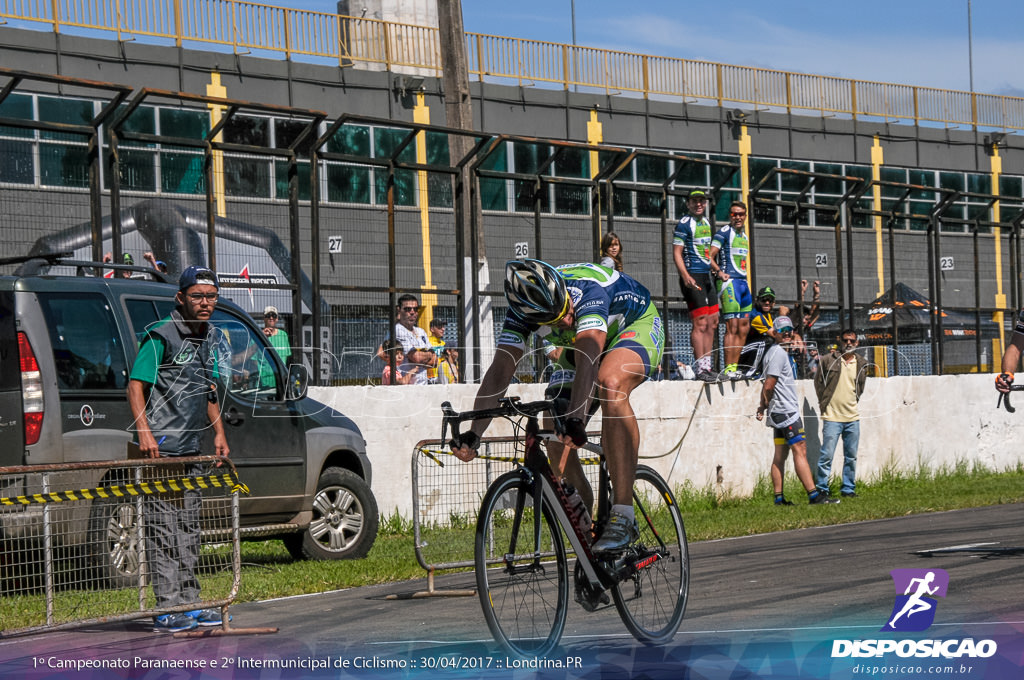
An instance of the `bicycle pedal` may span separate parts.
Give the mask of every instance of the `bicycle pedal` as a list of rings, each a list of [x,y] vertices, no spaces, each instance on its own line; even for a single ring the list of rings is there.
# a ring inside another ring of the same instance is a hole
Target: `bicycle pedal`
[[[575,601],[581,605],[587,612],[594,612],[601,608],[610,604],[610,598],[606,590],[596,591],[577,582],[575,590]]]

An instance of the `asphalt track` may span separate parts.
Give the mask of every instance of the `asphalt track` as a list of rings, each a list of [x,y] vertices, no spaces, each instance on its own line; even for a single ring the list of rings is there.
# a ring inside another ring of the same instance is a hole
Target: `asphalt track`
[[[630,638],[613,607],[590,614],[572,604],[561,648],[546,659],[515,662],[491,641],[476,597],[412,597],[428,587],[424,580],[232,606],[235,628],[274,626],[280,631],[270,635],[240,635],[182,639],[150,632],[148,622],[128,622],[0,640],[0,678],[480,678],[861,678],[954,678],[970,680],[1024,678],[1024,503],[793,531],[693,544],[690,594],[686,617],[672,644],[647,648]],[[879,633],[891,614],[896,594],[891,569],[943,569],[950,575],[947,597],[937,599],[934,623],[925,632]],[[895,653],[869,658],[831,657],[836,640],[893,639],[955,639],[994,640],[999,650],[990,658],[904,658]],[[474,587],[472,574],[439,575],[434,588],[441,593]],[[153,661],[176,660],[192,669],[153,668]],[[85,660],[102,660],[121,668],[84,668]],[[798,511],[829,512],[827,506]]]

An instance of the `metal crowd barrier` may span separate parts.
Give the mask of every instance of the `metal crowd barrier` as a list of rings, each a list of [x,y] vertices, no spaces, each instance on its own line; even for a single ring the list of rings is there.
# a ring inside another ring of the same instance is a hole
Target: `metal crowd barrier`
[[[133,619],[160,614],[150,587],[152,570],[147,553],[147,525],[160,511],[180,513],[199,507],[200,549],[196,573],[201,586],[201,601],[174,609],[224,608],[236,598],[240,584],[239,515],[238,493],[247,491],[229,460],[212,456],[189,458],[187,464],[175,459],[109,461],[75,464],[0,467],[0,630],[3,636],[77,627],[96,623]]]
[[[437,571],[470,568],[474,567],[474,540],[479,507],[490,484],[501,475],[514,469],[522,454],[521,438],[512,437],[484,437],[480,446],[480,456],[468,463],[462,462],[451,454],[446,443],[436,440],[423,440],[416,445],[412,457],[413,528],[416,559],[428,573],[428,590],[419,596],[468,594],[462,591],[435,591],[434,576]],[[584,468],[595,492],[597,491],[598,467],[596,458],[583,457]],[[591,432],[588,436],[592,442],[600,442],[600,434]]]

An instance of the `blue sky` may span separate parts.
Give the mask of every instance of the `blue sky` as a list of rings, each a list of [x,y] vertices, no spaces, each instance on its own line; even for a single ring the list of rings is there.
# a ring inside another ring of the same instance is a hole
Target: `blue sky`
[[[724,2],[597,0],[575,0],[577,44],[595,47],[859,79],[968,90],[970,83],[967,0],[807,0],[731,0]],[[974,86],[979,92],[1024,96],[1024,0],[971,0]],[[572,35],[571,0],[461,0],[466,31],[569,43]]]

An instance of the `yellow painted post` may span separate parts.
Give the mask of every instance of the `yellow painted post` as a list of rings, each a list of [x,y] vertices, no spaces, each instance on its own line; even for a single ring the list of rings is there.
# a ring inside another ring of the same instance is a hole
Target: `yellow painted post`
[[[432,276],[432,266],[430,245],[430,237],[428,188],[428,172],[418,169],[419,203],[421,226],[422,254],[424,273],[424,289],[433,289]],[[419,324],[429,335],[429,323],[434,317],[434,308],[437,303],[437,297],[435,293],[423,294],[421,304],[424,309],[419,318]],[[428,125],[430,121],[430,113],[429,108],[425,103],[425,96],[423,92],[416,92],[416,104],[413,109],[414,123]],[[416,162],[420,164],[426,164],[427,159],[426,150],[426,135],[424,131],[419,131],[416,136],[415,144]]]
[[[744,123],[740,127],[740,134],[738,147],[740,162],[741,199],[746,202],[749,197],[750,184],[749,177],[749,159],[752,149],[752,140],[748,132],[748,127]],[[748,205],[746,227],[749,251],[753,253],[754,245],[752,210],[752,206]],[[748,258],[749,270],[747,274],[748,281],[755,281],[754,272],[755,258]]]
[[[994,243],[995,277],[997,289],[995,296],[994,306],[1000,310],[994,314],[993,319],[998,325],[999,334],[997,342],[993,341],[993,366],[997,366],[1005,348],[1004,325],[1004,310],[1006,306],[1006,296],[1003,289],[1001,243],[1001,230],[1000,226],[994,226]],[[991,191],[993,195],[1000,196],[999,181],[1001,173],[1001,159],[997,144],[992,144],[991,151]],[[996,200],[992,207],[992,221],[998,223],[1001,218],[1000,202]]]
[[[598,119],[597,109],[592,109],[590,113],[590,118],[587,124],[587,144],[598,145],[603,142],[603,128],[602,124]],[[598,152],[593,150],[589,152],[589,175],[592,180],[598,173],[600,161]],[[598,199],[596,209],[598,212],[597,219],[599,224],[601,215],[602,204]],[[608,186],[608,191],[612,191],[614,187]],[[598,233],[599,240],[603,236]],[[592,189],[597,192],[597,186]]]
[[[222,151],[216,149],[212,151],[213,167],[213,189],[216,206],[216,214],[221,217],[226,216],[225,188],[224,179],[224,160]],[[221,83],[220,73],[214,70],[211,74],[211,81],[206,87],[206,95],[211,97],[226,98],[227,94],[226,88]],[[224,106],[209,103],[211,129],[220,123],[223,114]],[[213,140],[217,142],[223,141],[223,134],[219,132]]]
[[[881,188],[877,183],[881,177],[881,168],[884,163],[884,151],[880,144],[878,135],[875,135],[871,151],[872,173],[872,180],[876,182],[872,187],[873,197],[873,210],[877,213],[881,211]],[[878,282],[878,290],[876,297],[881,296],[885,291],[885,278],[882,219],[880,214],[874,214],[873,219],[876,244],[876,262]],[[885,377],[889,376],[887,361],[887,354],[883,346],[874,347],[875,363],[878,368],[879,377]]]

